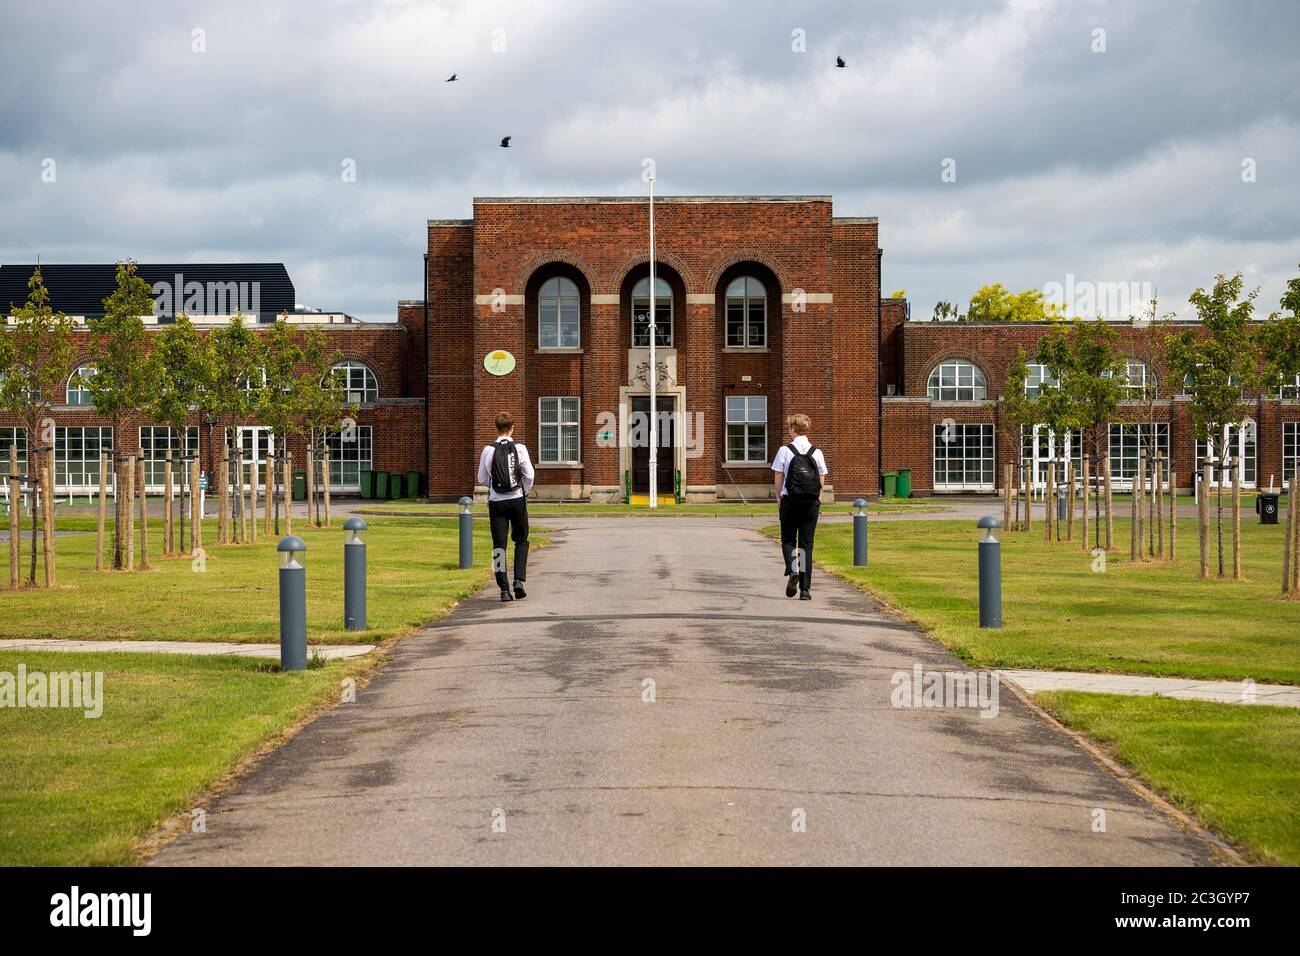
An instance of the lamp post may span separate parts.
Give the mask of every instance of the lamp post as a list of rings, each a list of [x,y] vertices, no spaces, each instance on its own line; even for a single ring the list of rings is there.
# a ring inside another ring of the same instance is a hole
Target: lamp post
[[[979,596],[979,627],[984,628],[1002,628],[1002,600],[1000,543],[993,535],[993,531],[1001,527],[1001,522],[996,516],[988,515],[978,520],[977,527],[986,531],[986,536],[979,541],[978,556]]]
[[[861,497],[854,501],[852,506],[853,522],[853,543],[854,567],[866,567],[868,563],[868,537],[867,514],[867,501]]]
[[[306,609],[305,568],[302,560],[306,550],[306,544],[300,537],[290,535],[282,538],[277,547],[279,558],[279,582],[280,648],[281,669],[285,671],[305,670],[307,666],[306,641]]]
[[[473,516],[471,510],[473,499],[468,496],[464,496],[459,499],[460,512],[458,517],[459,529],[459,568],[463,570],[473,567]]]
[[[344,607],[345,629],[351,631],[366,631],[366,543],[361,533],[367,530],[366,522],[358,516],[352,516],[346,520],[343,526],[346,534],[344,545]]]
[[[649,190],[649,326],[649,402],[650,406],[649,455],[649,509],[657,509],[657,474],[658,452],[657,403],[656,317],[657,305],[654,229],[654,175],[651,171],[648,176]]]

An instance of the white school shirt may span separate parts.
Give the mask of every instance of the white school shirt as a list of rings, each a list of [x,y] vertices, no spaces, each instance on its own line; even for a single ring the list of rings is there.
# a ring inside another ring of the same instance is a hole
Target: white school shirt
[[[522,443],[515,442],[521,487],[511,492],[500,493],[491,484],[491,466],[495,451],[495,444],[508,440],[507,436],[501,436],[494,444],[485,446],[482,451],[477,476],[477,483],[488,487],[489,501],[509,500],[521,497],[534,486],[535,472],[528,451]]]
[[[774,457],[771,468],[774,472],[782,472],[786,479],[782,485],[781,495],[786,496],[788,492],[787,484],[789,467],[793,457],[788,444],[783,444]],[[806,454],[812,444],[806,436],[798,435],[789,443],[802,454]],[[823,453],[820,449],[816,449],[812,456],[820,475],[824,476],[828,474],[828,470]]]

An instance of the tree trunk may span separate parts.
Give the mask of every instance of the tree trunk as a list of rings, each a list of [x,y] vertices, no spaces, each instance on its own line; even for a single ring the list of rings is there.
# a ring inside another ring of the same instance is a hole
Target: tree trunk
[[[331,479],[330,470],[330,457],[328,448],[326,448],[323,455],[323,486],[324,525],[327,529],[331,527],[331,514],[330,483]]]
[[[18,476],[17,441],[10,445],[9,496],[9,583],[12,590],[18,589],[21,585],[21,518],[22,484]]]
[[[1156,554],[1162,561],[1165,556],[1164,490],[1164,470],[1165,464],[1161,458],[1157,455],[1155,473],[1153,521],[1156,527],[1157,539]]]
[[[1292,533],[1291,586],[1292,594],[1300,592],[1300,512],[1297,513]],[[1292,489],[1291,506],[1294,510],[1297,506],[1294,502],[1298,483],[1293,478]]]
[[[1291,565],[1293,558],[1293,541],[1295,533],[1296,511],[1296,494],[1299,474],[1288,483],[1283,482],[1283,489],[1287,494],[1287,515],[1285,525],[1285,529],[1282,570],[1282,592],[1285,596],[1291,592]]]
[[[1111,461],[1108,454],[1103,459],[1104,476],[1105,514],[1106,527],[1105,531],[1106,551],[1111,551],[1114,547],[1114,526]]]
[[[1066,470],[1066,488],[1067,514],[1066,537],[1067,542],[1071,542],[1073,538],[1075,511],[1075,475],[1072,462],[1067,462],[1065,466]]]
[[[240,523],[239,536],[240,544],[247,544],[249,540],[249,483],[250,467],[245,460],[241,449],[239,457],[239,486],[238,491],[240,503]],[[255,486],[252,491],[252,495],[255,499]]]
[[[122,510],[122,477],[124,470],[124,462],[121,455],[115,451],[112,455],[113,461],[113,493],[114,515],[114,553],[113,566],[115,570],[125,569],[125,555],[123,537],[124,524]]]
[[[133,454],[129,454],[126,461],[125,494],[126,527],[125,531],[127,555],[127,570],[136,570],[136,552],[134,535],[135,527],[135,500],[135,469],[136,459]]]
[[[190,463],[190,469],[191,539],[191,553],[195,552],[202,547],[202,504],[200,484],[200,463],[196,456]]]
[[[1022,487],[1025,503],[1025,517],[1024,528],[1026,532],[1032,531],[1032,520],[1033,504],[1032,500],[1033,488],[1033,478],[1032,465],[1027,465],[1022,469],[1027,480],[1023,482]]]
[[[44,583],[47,588],[53,588],[56,583],[54,536],[54,519],[55,501],[54,497],[53,452],[48,454],[48,460],[42,471],[42,482],[44,490],[42,545],[44,572]]]
[[[1141,540],[1142,490],[1142,477],[1145,464],[1145,453],[1139,449],[1138,455],[1137,468],[1132,481],[1131,492],[1130,558],[1133,562],[1138,560],[1140,554]]]
[[[283,456],[278,461],[279,467],[273,468],[274,473],[273,478],[274,484],[271,486],[275,489],[274,498],[274,534],[279,538],[281,530],[281,503],[279,490],[279,486],[283,472]],[[273,459],[273,466],[277,460]]]
[[[223,440],[222,451],[217,478],[218,516],[217,545],[231,544],[229,479],[230,455],[228,443]]]
[[[1055,491],[1055,462],[1049,462],[1047,468],[1046,490],[1044,495],[1045,515],[1045,540],[1050,543],[1053,538],[1053,530],[1056,518],[1054,505]]]
[[[293,479],[292,468],[293,456],[291,452],[286,451],[283,466],[284,499],[285,529],[285,536],[292,535],[292,509]]]
[[[258,540],[257,491],[257,486],[259,478],[259,469],[256,461],[250,461],[248,465],[249,485],[249,513],[250,543],[256,545]]]
[[[138,479],[140,538],[140,570],[150,570],[148,551],[148,523],[146,471],[143,457],[139,460]]]
[[[1012,526],[1011,522],[1012,500],[1012,482],[1013,466],[1007,463],[1004,467],[1004,516],[1003,525],[1007,530],[1011,530]],[[326,483],[326,489],[328,490],[329,479],[327,474]],[[327,506],[327,516],[328,514],[328,504]]]
[[[1204,579],[1209,577],[1209,493],[1213,478],[1213,465],[1206,461],[1203,468],[1202,481],[1198,496],[1199,541],[1200,547],[1200,577]]]
[[[1242,580],[1241,549],[1241,484],[1240,477],[1234,473],[1232,477],[1232,496],[1231,500],[1232,512],[1232,563],[1234,580]]]
[[[163,540],[164,556],[174,555],[174,534],[172,505],[173,500],[172,452],[169,448],[165,454],[165,463],[163,509]]]
[[[308,523],[319,526],[319,515],[316,509],[316,492],[315,453],[309,438],[309,442],[306,452],[306,474],[307,480],[306,485],[307,495],[306,506]]]
[[[272,513],[274,493],[274,454],[269,454],[264,463],[264,493],[263,516],[263,533],[270,538],[273,529],[272,520]]]
[[[1177,558],[1176,546],[1177,534],[1177,474],[1170,469],[1169,476],[1169,520],[1168,553],[1169,561],[1174,562]]]
[[[1082,522],[1081,526],[1082,548],[1085,552],[1089,550],[1089,518],[1090,490],[1089,484],[1090,480],[1090,458],[1085,454],[1082,460]]]

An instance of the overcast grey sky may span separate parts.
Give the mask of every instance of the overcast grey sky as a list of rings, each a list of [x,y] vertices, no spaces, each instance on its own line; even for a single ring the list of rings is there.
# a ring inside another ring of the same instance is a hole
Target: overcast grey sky
[[[641,159],[656,159],[659,193],[806,193],[834,195],[836,214],[880,216],[885,292],[905,287],[916,311],[928,313],[940,298],[964,303],[980,284],[997,281],[1018,289],[1068,281],[1150,283],[1167,310],[1186,310],[1187,293],[1219,272],[1243,271],[1269,312],[1300,261],[1300,56],[1300,4],[1291,0],[1165,0],[1161,2],[744,2],[577,0],[558,2],[246,2],[2,3],[0,7],[0,259],[6,262],[179,261],[285,261],[304,304],[390,320],[399,298],[419,298],[425,219],[469,216],[474,195],[641,194]],[[357,182],[342,182],[346,159],[356,161]],[[940,181],[947,158],[955,160],[956,182]],[[1245,160],[1254,160],[1255,182],[1242,182]],[[806,53],[794,51],[794,30],[804,30]],[[42,181],[46,159],[54,159],[55,182]]]

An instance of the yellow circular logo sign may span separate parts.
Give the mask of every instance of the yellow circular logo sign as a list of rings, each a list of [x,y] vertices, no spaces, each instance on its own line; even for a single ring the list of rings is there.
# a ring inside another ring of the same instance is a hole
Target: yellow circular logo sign
[[[504,350],[493,350],[484,358],[484,369],[491,374],[499,376],[507,375],[516,368],[516,360],[512,353]]]

